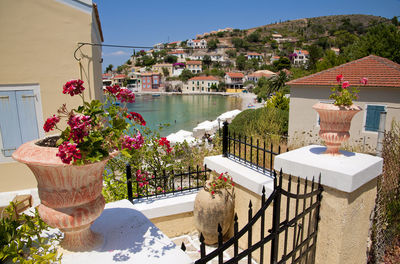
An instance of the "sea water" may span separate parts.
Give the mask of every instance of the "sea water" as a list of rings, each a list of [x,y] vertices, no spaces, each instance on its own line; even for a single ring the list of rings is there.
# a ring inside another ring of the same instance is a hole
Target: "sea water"
[[[169,124],[169,126],[164,128],[160,131],[161,136],[166,136],[182,129],[190,131],[200,123],[206,120],[213,121],[220,115],[225,112],[236,109],[240,109],[241,103],[241,99],[236,97],[217,95],[162,95],[158,96],[146,95],[136,95],[135,103],[128,104],[128,110],[141,114],[147,123],[147,126],[152,129],[157,129],[164,124]]]

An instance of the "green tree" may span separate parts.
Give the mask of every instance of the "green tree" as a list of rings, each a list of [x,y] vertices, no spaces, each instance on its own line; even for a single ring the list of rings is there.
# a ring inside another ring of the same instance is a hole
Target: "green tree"
[[[320,46],[314,44],[310,46],[308,50],[309,50],[310,57],[309,58],[309,63],[308,68],[312,70],[313,70],[316,68],[316,64],[319,59],[324,55],[323,50]]]
[[[165,57],[164,61],[167,63],[176,63],[178,58],[176,56],[172,55],[169,55]]]
[[[351,45],[348,46],[344,51],[345,56],[350,60],[355,60],[367,56],[371,54],[387,58],[397,63],[400,63],[400,32],[394,25],[390,24],[379,24],[369,29],[368,32],[357,41]]]
[[[395,15],[391,20],[392,24],[395,26],[399,26],[399,22],[397,17]]]
[[[346,31],[342,31],[344,30],[340,31],[336,31],[334,34],[335,36],[335,40],[334,42],[335,46],[342,50],[345,47],[357,41],[358,39],[358,37],[357,36]]]
[[[185,82],[194,76],[194,75],[190,70],[186,69],[184,69],[179,77],[180,80],[184,82]]]
[[[213,50],[217,48],[217,43],[218,45],[219,41],[218,39],[212,39],[208,41],[207,45],[210,50]]]
[[[228,56],[230,58],[235,58],[236,56],[236,49],[232,49],[228,50],[225,52]]]
[[[203,64],[207,66],[208,67],[211,65],[212,61],[210,56],[209,55],[205,55],[203,58]]]
[[[283,92],[276,92],[276,94],[267,100],[267,107],[271,108],[275,108],[286,111],[289,111],[289,106],[290,100],[288,97],[287,98]]]
[[[169,72],[167,68],[166,67],[162,67],[163,74],[166,78],[167,77],[169,76]]]
[[[255,31],[246,37],[247,41],[252,42],[259,42],[261,38],[261,36],[259,32],[257,31]]]
[[[279,60],[273,62],[274,67],[279,71],[279,70],[286,69],[290,69],[291,65],[290,60],[286,57],[280,57]]]
[[[129,58],[126,62],[127,65],[131,65],[132,63],[130,59]]]
[[[236,67],[240,70],[244,70],[246,66],[246,57],[242,54],[238,56],[237,55],[236,62]]]
[[[106,67],[105,72],[106,73],[112,71],[114,66],[111,64],[110,64]]]
[[[316,65],[316,70],[317,72],[334,67],[342,64],[346,62],[346,59],[342,56],[336,55],[334,51],[330,50],[327,50],[324,57],[323,56],[322,60],[317,62]]]

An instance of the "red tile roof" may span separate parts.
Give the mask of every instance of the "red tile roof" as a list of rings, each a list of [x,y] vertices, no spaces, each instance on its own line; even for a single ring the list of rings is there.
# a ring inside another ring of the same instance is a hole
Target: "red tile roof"
[[[122,79],[126,78],[126,75],[124,74],[120,74],[115,76],[114,75],[113,79]]]
[[[186,65],[190,65],[188,64],[195,65],[201,65],[202,63],[202,61],[186,61]]]
[[[227,75],[232,78],[243,78],[244,76],[244,74],[243,73],[233,72],[226,72],[226,76]]]
[[[296,50],[295,48],[294,53],[298,54],[302,54],[309,55],[309,52],[306,50]]]
[[[368,78],[368,82],[367,86],[376,87],[400,87],[400,65],[388,59],[373,55],[368,56],[330,69],[329,69],[304,77],[290,81],[286,84],[293,85],[324,85],[331,86],[336,84],[336,76],[342,73],[344,81],[349,81],[351,85],[359,85],[360,79],[364,77]]]
[[[174,50],[176,51],[171,51],[167,53],[169,54],[184,54],[184,51],[182,50]]]
[[[262,54],[254,52],[249,52],[248,51],[247,56],[262,56]]]
[[[212,81],[218,81],[218,78],[217,78],[213,76],[198,76],[196,77],[190,78],[189,81],[205,80]]]

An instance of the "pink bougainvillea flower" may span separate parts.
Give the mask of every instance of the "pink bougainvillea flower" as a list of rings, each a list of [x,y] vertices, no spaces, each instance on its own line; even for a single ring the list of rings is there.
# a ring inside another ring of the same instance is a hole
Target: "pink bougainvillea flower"
[[[135,149],[139,149],[143,146],[144,142],[144,139],[140,132],[141,131],[138,131],[136,136],[133,138],[129,136],[125,135],[122,140],[121,148],[124,149],[128,149],[130,150]]]
[[[84,82],[83,81],[78,79],[79,80],[72,80],[67,82],[63,87],[63,93],[65,94],[67,93],[71,95],[72,96],[79,94],[80,94],[86,89],[82,86]]]
[[[63,163],[68,164],[70,164],[73,158],[75,160],[77,159],[81,159],[82,157],[80,151],[77,147],[77,144],[68,142],[67,140],[60,145],[58,149],[58,153],[55,155],[57,156],[61,159]]]
[[[88,135],[91,128],[91,120],[90,116],[78,115],[71,115],[67,123],[70,126],[71,130],[69,137],[69,139],[73,139],[74,141],[78,143],[82,142],[84,137]]]
[[[341,74],[339,75],[337,75],[336,78],[337,82],[341,82],[343,79],[343,75]]]
[[[126,88],[120,88],[119,92],[116,95],[117,99],[121,101],[122,103],[126,102],[131,103],[135,102],[135,94],[133,92]]]
[[[43,127],[43,128],[45,132],[49,132],[49,131],[53,130],[56,125],[60,120],[61,119],[57,116],[53,115],[53,117],[48,118],[45,123]]]
[[[127,118],[131,120],[132,119],[139,124],[143,126],[146,126],[146,122],[142,116],[138,113],[134,112],[129,112],[131,113],[127,115]]]
[[[361,77],[360,83],[364,85],[367,85],[368,81],[368,78],[364,77],[362,79]]]
[[[343,89],[347,89],[350,85],[348,81],[346,81],[342,83],[342,87]]]

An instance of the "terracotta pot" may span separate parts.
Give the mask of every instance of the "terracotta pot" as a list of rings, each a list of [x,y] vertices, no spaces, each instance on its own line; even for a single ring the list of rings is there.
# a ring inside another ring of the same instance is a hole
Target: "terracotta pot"
[[[94,220],[98,218],[104,209],[105,203],[104,197],[101,193],[104,168],[109,158],[96,163],[79,166],[63,164],[56,154],[59,148],[46,147],[42,147],[35,144],[36,141],[30,141],[20,146],[12,155],[13,159],[26,164],[31,170],[37,179],[38,185],[38,191],[41,202],[39,206],[39,215],[46,223],[52,227],[58,228],[64,233],[64,237],[61,243],[62,248],[72,251],[87,251],[103,245],[103,237],[99,234],[93,232],[90,227]]]
[[[205,240],[203,241],[207,244],[210,245],[214,244],[218,242],[218,224],[220,224],[222,228],[222,232],[223,236],[226,235],[229,229],[233,222],[234,216],[234,195],[223,189],[219,192],[217,192],[214,196],[209,192],[201,188],[195,199],[194,208],[194,218],[195,226],[199,233],[202,233]]]
[[[348,106],[337,106],[333,104],[323,103],[317,103],[312,107],[318,112],[320,119],[320,128],[319,135],[322,140],[324,140],[325,144],[327,147],[325,154],[340,155],[339,150],[341,143],[349,139],[350,135],[349,131],[351,125],[351,121],[355,114],[362,110],[359,106],[354,105]]]

